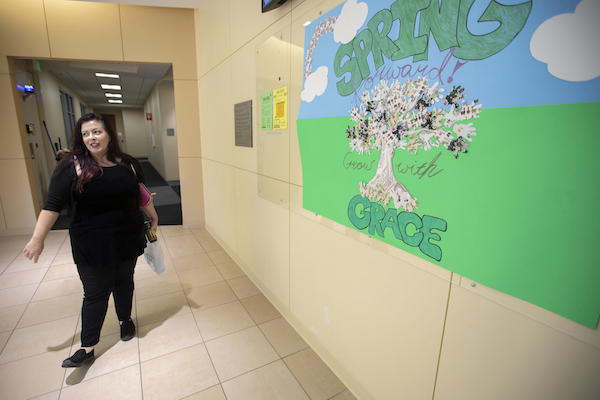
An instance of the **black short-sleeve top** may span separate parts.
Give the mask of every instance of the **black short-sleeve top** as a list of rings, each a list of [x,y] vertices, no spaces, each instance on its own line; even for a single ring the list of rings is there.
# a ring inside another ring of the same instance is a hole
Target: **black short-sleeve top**
[[[69,164],[65,167],[59,164],[51,180],[47,201],[43,208],[45,210],[60,212],[67,204],[74,203],[69,230],[74,261],[77,265],[102,267],[113,265],[136,258],[143,253],[146,245],[144,233],[144,218],[138,204],[138,182],[131,166],[135,168],[138,177],[143,183],[143,174],[141,164],[135,159],[124,159],[122,163],[112,167],[103,167],[101,173],[84,185],[82,192],[75,190],[76,174],[72,160],[66,159]]]

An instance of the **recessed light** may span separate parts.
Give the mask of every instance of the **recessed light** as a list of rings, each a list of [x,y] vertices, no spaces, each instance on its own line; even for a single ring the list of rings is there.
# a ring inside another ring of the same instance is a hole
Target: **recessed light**
[[[310,21],[306,21],[303,25],[306,27],[307,26],[312,22]]]
[[[101,84],[101,86],[103,89],[110,90],[121,90],[121,86],[119,85],[113,85],[105,84]]]
[[[98,77],[110,78],[114,78],[116,79],[120,78],[120,76],[116,74],[100,73],[96,73],[94,74]]]
[[[123,103],[123,100],[117,100],[109,99],[108,102],[110,103],[119,104]]]
[[[122,94],[114,93],[105,93],[106,98],[107,97],[114,98],[122,98]]]

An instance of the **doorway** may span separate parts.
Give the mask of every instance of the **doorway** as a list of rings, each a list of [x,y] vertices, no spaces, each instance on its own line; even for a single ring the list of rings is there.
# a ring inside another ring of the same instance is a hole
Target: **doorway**
[[[149,64],[94,62],[71,60],[13,59],[18,84],[35,82],[35,96],[20,104],[22,114],[30,125],[35,127],[35,133],[26,135],[31,148],[31,162],[35,183],[35,196],[40,209],[45,202],[50,178],[57,164],[57,151],[68,147],[70,133],[78,118],[86,112],[95,112],[104,116],[115,127],[123,150],[142,161],[142,165],[148,168],[148,175],[158,178],[152,184],[159,182],[155,202],[161,225],[182,223],[179,184],[179,174],[172,66],[167,64]],[[119,77],[121,103],[107,102],[114,99],[106,94],[116,94],[114,89],[106,90],[101,86],[112,79],[98,76],[98,72]],[[69,221],[65,214],[64,222],[57,224],[56,228],[65,228]],[[34,100],[38,110],[33,110],[30,103]],[[151,120],[146,119],[147,114],[154,116]]]

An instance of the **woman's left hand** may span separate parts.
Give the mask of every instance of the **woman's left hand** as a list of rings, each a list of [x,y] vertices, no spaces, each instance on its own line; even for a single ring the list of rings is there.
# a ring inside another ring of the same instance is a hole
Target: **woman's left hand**
[[[152,202],[146,206],[141,206],[142,209],[149,219],[151,224],[151,229],[152,229],[156,232],[157,232],[158,226],[158,216],[154,207],[154,205]]]

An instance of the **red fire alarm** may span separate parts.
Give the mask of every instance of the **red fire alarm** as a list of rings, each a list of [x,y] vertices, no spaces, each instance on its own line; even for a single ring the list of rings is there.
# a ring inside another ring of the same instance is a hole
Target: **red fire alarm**
[[[146,120],[151,121],[152,119],[152,113],[146,113]]]

